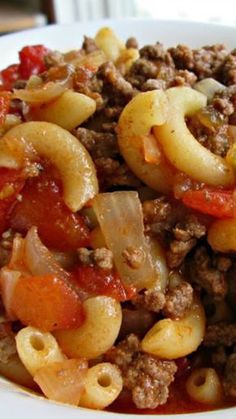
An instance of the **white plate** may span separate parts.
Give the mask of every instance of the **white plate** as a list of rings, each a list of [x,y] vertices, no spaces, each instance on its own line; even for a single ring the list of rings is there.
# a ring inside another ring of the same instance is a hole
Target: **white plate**
[[[235,48],[236,27],[192,22],[145,20],[128,19],[126,20],[106,20],[87,23],[78,23],[60,26],[55,25],[0,37],[0,67],[2,68],[17,61],[17,51],[26,45],[39,44],[44,44],[49,47],[63,51],[80,47],[83,39],[83,35],[93,36],[101,26],[108,25],[113,28],[118,35],[125,40],[130,36],[134,36],[143,44],[148,43],[163,42],[165,46],[173,46],[179,43],[184,43],[193,47],[198,47],[208,44],[222,43],[231,48]],[[99,412],[56,404],[48,401],[38,396],[32,396],[15,385],[5,380],[0,378],[0,419],[48,419],[54,417],[58,419],[95,419],[106,418],[122,419],[128,415],[106,412]],[[227,409],[210,412],[181,415],[157,415],[157,419],[165,419],[169,418],[178,419],[223,419],[232,419],[236,417],[236,407]],[[143,415],[129,415],[129,419],[141,419]],[[144,415],[145,419],[154,419],[154,415]]]

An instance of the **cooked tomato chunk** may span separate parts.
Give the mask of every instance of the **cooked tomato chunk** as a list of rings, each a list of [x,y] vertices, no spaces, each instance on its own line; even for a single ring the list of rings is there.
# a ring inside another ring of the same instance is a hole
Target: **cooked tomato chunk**
[[[69,251],[88,244],[89,231],[85,224],[83,217],[78,214],[72,213],[63,201],[61,189],[58,181],[53,179],[50,171],[45,170],[38,176],[28,180],[21,194],[21,200],[15,206],[11,215],[11,227],[22,233],[26,233],[29,228],[33,226],[38,227],[38,233],[44,244],[51,248],[63,251]]]
[[[99,295],[104,295],[112,297],[119,301],[125,301],[132,298],[135,294],[135,289],[131,287],[125,288],[117,272],[113,270],[108,270],[102,269],[98,267],[86,266],[78,266],[74,271],[72,275],[72,281],[80,288],[87,293],[92,296]]]
[[[64,281],[52,275],[44,275],[46,276],[22,277],[17,282],[12,299],[12,309],[16,316],[23,324],[33,326],[45,331],[49,331],[61,329],[78,327],[83,323],[84,317],[82,304],[76,292]]]

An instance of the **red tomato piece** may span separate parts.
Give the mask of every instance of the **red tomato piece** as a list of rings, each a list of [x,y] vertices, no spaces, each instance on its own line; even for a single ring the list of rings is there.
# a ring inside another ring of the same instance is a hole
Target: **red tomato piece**
[[[16,201],[16,197],[24,186],[25,180],[20,170],[16,170],[4,168],[0,168],[0,235],[8,228],[9,219],[9,215],[13,206]]]
[[[184,204],[203,213],[211,215],[218,218],[230,218],[234,217],[235,209],[234,198],[232,190],[216,190],[208,188],[205,188],[200,190],[189,190],[185,192],[182,198]]]
[[[44,59],[45,55],[49,52],[49,49],[42,45],[35,45],[33,46],[25,46],[19,53],[20,63],[19,67],[19,71],[20,77],[24,79],[24,80],[28,79],[31,75],[36,75],[41,73],[46,70],[46,65],[45,67]]]
[[[118,301],[125,301],[130,299],[134,297],[136,293],[135,289],[131,287],[125,288],[117,272],[113,270],[107,270],[96,267],[86,266],[78,266],[72,274],[72,282],[82,290],[92,296],[100,295],[104,295],[112,297]]]
[[[10,105],[10,92],[4,91],[2,92],[0,92],[0,125],[4,123],[5,121],[6,116],[9,111]]]
[[[52,275],[44,275],[46,276],[25,277],[21,277],[17,283],[12,298],[12,309],[17,318],[25,325],[30,325],[44,331],[51,331],[60,329],[77,328],[84,322],[84,314],[82,304],[76,292],[64,281]]]
[[[46,170],[39,176],[29,179],[21,193],[21,201],[17,202],[12,212],[10,221],[11,227],[22,233],[26,233],[30,227],[37,226],[39,235],[45,245],[56,250],[67,251],[74,250],[80,247],[87,246],[89,241],[89,231],[85,224],[83,217],[78,214],[72,213],[63,200],[60,187],[58,182],[52,179],[50,172]]]
[[[0,72],[0,79],[2,83],[1,85],[0,83],[0,90],[11,90],[15,81],[18,80],[19,76],[19,64],[13,64],[4,69]]]

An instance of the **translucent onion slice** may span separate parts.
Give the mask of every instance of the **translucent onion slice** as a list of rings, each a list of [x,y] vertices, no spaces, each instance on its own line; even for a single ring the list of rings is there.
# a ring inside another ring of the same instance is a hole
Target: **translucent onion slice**
[[[10,260],[8,266],[10,269],[14,270],[18,270],[22,272],[22,270],[25,270],[26,268],[24,265],[24,258],[25,246],[25,242],[23,238],[19,236],[16,236],[13,241],[12,251]]]
[[[32,275],[37,276],[48,274],[52,274],[61,279],[66,280],[68,279],[68,273],[58,264],[53,256],[49,250],[44,246],[39,238],[36,227],[32,227],[28,232],[25,239],[25,251],[24,258],[25,264],[30,271]]]
[[[0,272],[0,285],[1,295],[3,303],[8,319],[13,320],[11,321],[16,320],[16,317],[13,310],[12,309],[12,299],[16,285],[22,273],[19,271],[12,270],[6,267],[3,267]]]
[[[227,87],[216,80],[212,78],[206,78],[198,82],[193,86],[195,90],[196,90],[202,93],[207,96],[208,101],[211,101],[216,93],[220,93]]]
[[[88,368],[87,361],[80,359],[71,359],[60,362],[56,362],[41,368],[37,371],[34,380],[39,386],[47,398],[51,400],[74,405],[79,405],[81,395],[84,389],[85,378],[87,373]]]
[[[94,209],[107,245],[109,249],[113,252],[114,259],[116,267],[125,285],[134,285],[138,290],[151,287],[156,283],[156,275],[149,252],[149,248],[144,235],[143,217],[141,204],[137,192],[129,191],[123,191],[119,192],[107,193],[97,195],[94,200]]]
[[[84,56],[76,58],[70,61],[70,63],[74,65],[74,67],[78,67],[83,66],[91,68],[89,69],[94,69],[94,71],[96,71],[100,65],[101,65],[107,61],[107,58],[105,54],[102,50],[96,50]]]
[[[13,97],[34,105],[38,105],[50,102],[54,100],[62,94],[66,89],[66,87],[61,85],[61,84],[53,82],[49,82],[44,85],[36,88],[27,89],[14,89],[14,93]]]

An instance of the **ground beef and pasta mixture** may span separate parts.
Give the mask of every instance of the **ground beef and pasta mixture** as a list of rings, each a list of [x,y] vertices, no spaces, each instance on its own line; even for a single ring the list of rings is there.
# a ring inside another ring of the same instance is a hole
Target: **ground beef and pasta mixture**
[[[20,63],[9,66],[0,73],[0,308],[0,374],[19,384],[44,393],[47,398],[81,406],[127,412],[185,413],[235,405],[236,389],[236,220],[235,216],[236,152],[236,53],[221,45],[204,46],[195,50],[182,44],[166,49],[160,42],[140,47],[133,36],[124,43],[109,28],[102,28],[94,38],[85,37],[81,48],[65,53],[50,50],[42,45],[26,46],[19,53]]]

